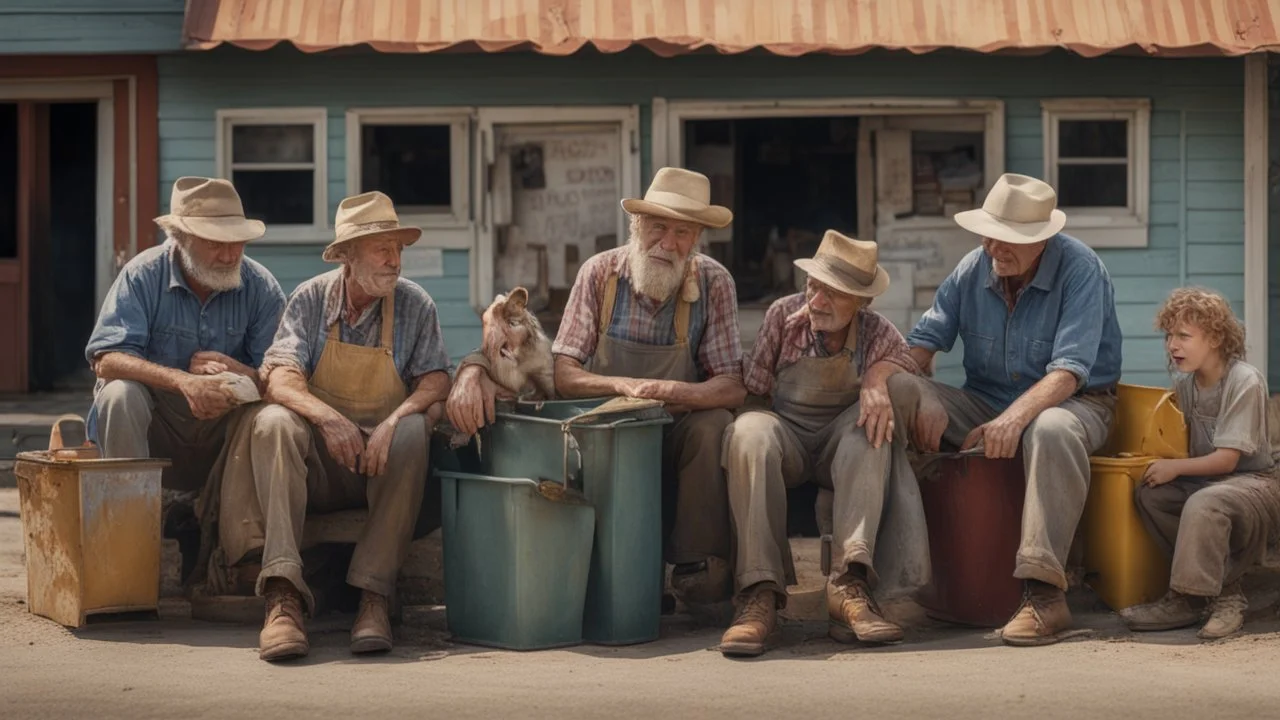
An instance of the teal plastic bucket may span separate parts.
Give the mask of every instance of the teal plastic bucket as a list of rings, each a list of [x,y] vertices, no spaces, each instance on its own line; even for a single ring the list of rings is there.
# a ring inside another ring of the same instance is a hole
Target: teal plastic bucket
[[[661,407],[602,415],[568,427],[567,436],[564,422],[603,403],[607,398],[524,403],[502,403],[498,409],[496,421],[483,432],[481,461],[486,473],[502,476],[517,475],[561,482],[567,474],[569,486],[581,491],[596,510],[595,538],[587,589],[583,639],[587,642],[612,646],[654,641],[659,635],[663,580],[661,493],[662,428],[673,420]]]
[[[460,642],[518,650],[528,650],[575,645],[582,641],[584,610],[596,513],[592,505],[547,499],[539,490],[537,481],[527,478],[490,476],[441,470],[443,543],[447,623],[453,638]]]

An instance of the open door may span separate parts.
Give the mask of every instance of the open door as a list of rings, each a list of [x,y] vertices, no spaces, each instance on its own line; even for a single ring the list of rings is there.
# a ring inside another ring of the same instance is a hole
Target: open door
[[[42,214],[37,211],[42,202],[47,207],[47,182],[42,181],[41,174],[47,170],[48,135],[47,130],[47,105],[25,102],[0,103],[0,307],[7,309],[0,313],[0,392],[17,393],[26,391],[28,384],[28,357],[29,313],[28,296],[31,236],[39,233]]]
[[[479,110],[476,143],[477,245],[472,257],[472,302],[481,311],[498,294],[520,284],[530,290],[530,304],[549,334],[554,335],[579,268],[592,255],[627,242],[626,217],[619,204],[620,198],[639,195],[638,139],[635,108],[489,108]]]

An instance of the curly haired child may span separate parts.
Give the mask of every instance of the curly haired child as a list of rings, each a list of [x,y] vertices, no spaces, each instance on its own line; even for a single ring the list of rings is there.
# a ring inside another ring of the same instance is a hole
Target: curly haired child
[[[1217,640],[1241,629],[1247,604],[1239,586],[1239,578],[1268,551],[1269,539],[1280,526],[1280,487],[1267,426],[1267,384],[1262,372],[1244,362],[1244,331],[1227,301],[1219,294],[1199,287],[1176,289],[1160,309],[1154,326],[1164,332],[1177,399],[1188,426],[1189,458],[1155,461],[1148,467],[1135,495],[1138,511],[1149,532],[1173,558],[1169,592],[1157,602],[1126,609],[1120,614],[1130,629],[1144,631],[1167,630],[1191,625],[1208,615],[1198,637]]]

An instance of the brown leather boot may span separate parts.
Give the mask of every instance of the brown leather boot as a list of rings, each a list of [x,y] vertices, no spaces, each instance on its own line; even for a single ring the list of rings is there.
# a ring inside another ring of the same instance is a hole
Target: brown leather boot
[[[756,586],[745,593],[740,603],[733,623],[723,635],[719,648],[726,657],[752,657],[762,655],[776,639],[778,594],[772,588]]]
[[[1211,600],[1207,609],[1209,616],[1201,630],[1197,633],[1197,637],[1204,640],[1214,640],[1223,638],[1238,632],[1243,626],[1245,613],[1248,608],[1248,603],[1239,583],[1237,582],[1224,588],[1219,596]]]
[[[1037,646],[1057,643],[1060,639],[1057,635],[1070,627],[1072,620],[1064,592],[1055,586],[1037,581],[1027,581],[1021,606],[1002,630],[1001,636],[1003,643],[1014,646]]]
[[[850,643],[856,640],[865,643],[900,643],[904,635],[901,627],[885,619],[872,594],[866,579],[853,572],[847,572],[830,583],[827,590],[827,601],[829,616],[829,636],[839,642]]]
[[[260,633],[260,658],[267,661],[276,661],[305,656],[309,651],[309,644],[303,624],[302,596],[291,583],[281,578],[268,579],[265,588],[266,610],[264,625]]]
[[[393,645],[388,609],[388,597],[364,589],[362,593],[359,611],[351,633],[351,652],[357,654],[390,651]]]
[[[1170,589],[1162,598],[1154,602],[1122,609],[1119,613],[1122,620],[1131,631],[1163,631],[1181,628],[1194,624],[1201,618],[1201,612],[1192,606],[1188,597]]]

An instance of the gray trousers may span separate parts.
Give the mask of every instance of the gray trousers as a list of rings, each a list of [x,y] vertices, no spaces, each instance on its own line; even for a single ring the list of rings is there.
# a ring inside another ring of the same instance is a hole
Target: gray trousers
[[[154,389],[139,382],[127,380],[113,380],[104,384],[95,397],[94,402],[98,418],[98,439],[104,458],[169,458],[173,464],[163,472],[162,484],[165,489],[187,492],[201,490],[225,442],[228,425],[243,409],[237,408],[219,418],[208,420],[197,419],[191,413],[189,405],[183,395]]]
[[[865,430],[856,426],[860,405],[854,404],[817,434],[798,433],[792,425],[771,411],[752,410],[740,415],[724,434],[724,461],[737,548],[735,567],[736,589],[740,591],[759,583],[768,583],[780,594],[794,579],[793,561],[787,536],[787,489],[811,481],[834,491],[833,566],[841,571],[852,564],[864,565],[873,584],[877,581],[873,560],[895,458],[900,459],[899,470],[907,464],[899,443],[885,443],[875,450],[867,440]]]
[[[1014,576],[1020,579],[1041,581],[1067,590],[1068,584],[1064,568],[1087,497],[1090,479],[1089,456],[1105,443],[1114,417],[1115,395],[1093,394],[1070,397],[1059,406],[1046,409],[1024,430],[1021,445],[1026,483],[1021,535]],[[950,419],[942,440],[943,449],[958,449],[973,428],[997,417],[999,413],[966,391],[924,378],[900,373],[892,376],[889,381],[899,438],[909,439],[921,398],[931,393],[942,405]]]
[[[733,414],[723,408],[685,413],[665,429],[663,441],[664,504],[669,508],[667,522],[670,527],[666,543],[665,560],[673,564],[700,562],[712,557],[728,560],[731,554],[729,509],[721,458],[722,442],[725,430],[733,420]]]
[[[1218,479],[1183,477],[1155,487],[1139,485],[1134,492],[1139,516],[1156,541],[1173,559],[1170,586],[1175,591],[1193,596],[1217,597],[1224,586],[1236,582],[1265,555],[1280,518],[1280,481],[1271,476],[1235,475]]]
[[[400,420],[395,429],[384,474],[370,478],[350,471],[333,460],[317,431],[301,417],[281,405],[258,404],[233,432],[221,491],[220,544],[229,562],[236,563],[254,550],[262,549],[261,570],[255,591],[261,596],[266,580],[275,576],[290,581],[303,595],[308,608],[314,608],[314,597],[304,580],[300,550],[307,511],[326,512],[367,507],[370,514],[354,550],[347,577],[348,584],[386,596],[393,595],[399,569],[405,559],[423,499],[428,459],[428,424],[425,415],[410,415]]]

